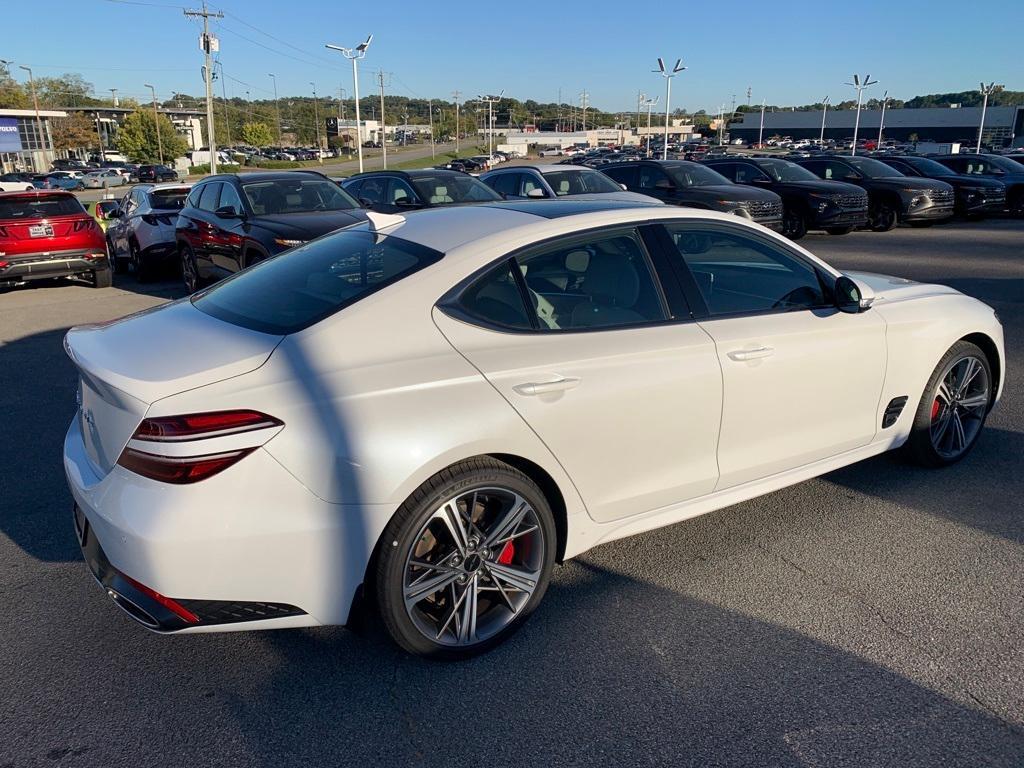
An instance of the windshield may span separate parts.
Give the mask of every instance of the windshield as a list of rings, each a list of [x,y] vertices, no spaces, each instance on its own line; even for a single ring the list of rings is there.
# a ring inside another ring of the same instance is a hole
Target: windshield
[[[10,197],[0,198],[0,221],[23,220],[80,214],[85,212],[79,200],[66,194],[60,195],[41,195],[29,197]]]
[[[242,189],[255,215],[266,215],[345,210],[351,210],[359,207],[356,201],[336,184],[326,179],[300,178],[291,179],[277,179],[242,183]]]
[[[821,181],[818,177],[806,169],[792,162],[781,160],[761,160],[756,163],[758,167],[778,182],[813,181]]]
[[[194,306],[213,317],[256,331],[278,335],[293,333],[311,325],[368,295],[417,271],[443,257],[441,253],[414,243],[365,231],[339,231],[264,261],[225,280],[192,299]]]
[[[954,176],[958,174],[940,163],[933,160],[922,158],[918,158],[905,161],[915,169],[925,175],[930,177],[945,176]]]
[[[678,186],[686,186],[691,187],[702,186],[729,185],[733,184],[727,178],[707,167],[693,163],[687,163],[686,165],[670,166],[664,166],[666,170]]]
[[[1013,160],[1007,158],[996,156],[986,156],[986,159],[990,161],[992,165],[1008,173],[1017,174],[1022,173],[1021,164]]]
[[[605,174],[595,171],[566,170],[545,173],[544,178],[552,188],[557,196],[565,196],[594,193],[610,193],[623,191],[620,186],[608,178]]]
[[[471,176],[459,174],[440,174],[436,176],[417,176],[411,179],[413,185],[422,199],[432,205],[440,205],[475,202],[487,202],[503,200],[503,198],[482,182]]]
[[[868,158],[850,157],[842,158],[868,178],[903,177],[903,173],[877,160]]]
[[[150,193],[150,204],[152,208],[166,210],[179,210],[183,208],[185,200],[190,190],[187,187],[182,189],[166,190],[159,190]]]

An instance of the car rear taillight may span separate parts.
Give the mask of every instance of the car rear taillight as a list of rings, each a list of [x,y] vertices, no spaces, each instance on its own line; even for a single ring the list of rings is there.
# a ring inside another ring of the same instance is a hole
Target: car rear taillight
[[[284,426],[283,422],[260,412],[249,410],[233,410],[144,419],[134,433],[118,459],[118,464],[128,470],[157,481],[175,484],[189,484],[211,477],[236,463],[259,447],[266,440],[255,436],[255,444],[237,448],[237,441],[233,443],[230,450],[217,449],[205,441]],[[198,441],[195,453],[182,455],[180,450],[171,455],[160,453],[164,444]],[[151,450],[142,450],[149,445]]]
[[[72,231],[77,232],[84,230],[88,230],[98,226],[93,218],[91,217],[85,219],[75,220]]]

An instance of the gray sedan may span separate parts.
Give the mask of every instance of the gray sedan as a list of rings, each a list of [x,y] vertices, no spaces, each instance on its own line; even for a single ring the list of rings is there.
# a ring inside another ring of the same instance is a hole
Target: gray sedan
[[[660,201],[638,193],[630,192],[601,172],[583,166],[559,165],[525,165],[499,169],[482,174],[479,179],[507,199],[524,198],[530,199],[559,198],[613,200],[659,205]]]

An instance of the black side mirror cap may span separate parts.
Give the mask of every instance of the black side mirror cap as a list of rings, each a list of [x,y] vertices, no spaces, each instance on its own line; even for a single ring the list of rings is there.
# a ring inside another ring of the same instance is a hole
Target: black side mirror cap
[[[218,208],[213,212],[218,218],[227,219],[231,219],[242,218],[242,215],[232,206],[229,205]]]
[[[874,299],[874,295],[867,295],[854,280],[847,276],[842,275],[835,281],[834,290],[836,306],[840,311],[852,314],[863,312],[870,308]]]

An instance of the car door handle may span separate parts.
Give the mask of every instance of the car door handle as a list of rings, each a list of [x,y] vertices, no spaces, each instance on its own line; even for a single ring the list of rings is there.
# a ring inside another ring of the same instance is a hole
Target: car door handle
[[[513,386],[514,391],[521,395],[528,396],[534,396],[558,391],[562,391],[574,388],[580,383],[580,379],[575,377],[563,377],[553,381],[547,382],[533,382],[525,383]]]
[[[764,346],[756,348],[732,351],[727,354],[732,360],[739,361],[748,361],[768,357],[774,354],[774,348],[767,346]]]

